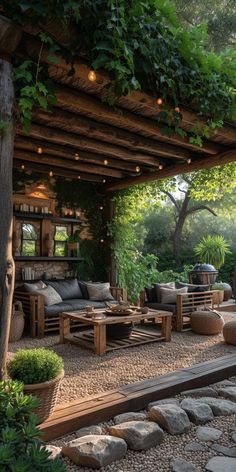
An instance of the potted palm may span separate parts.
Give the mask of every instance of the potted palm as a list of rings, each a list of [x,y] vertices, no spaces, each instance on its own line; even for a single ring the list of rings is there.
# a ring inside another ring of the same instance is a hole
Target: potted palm
[[[225,240],[223,236],[217,235],[213,236],[209,235],[205,237],[195,246],[194,251],[199,258],[200,262],[210,264],[214,266],[218,270],[223,265],[225,260],[225,256],[231,252],[228,244]]]
[[[78,230],[76,230],[73,234],[68,237],[67,241],[67,245],[68,249],[72,255],[77,256],[79,255],[79,242],[81,238],[80,239],[80,235],[79,237],[80,231]]]
[[[13,359],[8,362],[8,373],[11,379],[19,381],[24,384],[23,393],[35,395],[40,401],[40,405],[35,411],[41,422],[48,418],[52,412],[55,406],[60,382],[64,374],[64,366],[63,359],[54,352],[48,349],[42,348],[38,348],[34,349],[22,349],[17,351]]]
[[[224,285],[221,283],[216,283],[211,286],[211,289],[217,291],[217,293],[213,294],[213,302],[217,304],[221,304],[224,300]]]

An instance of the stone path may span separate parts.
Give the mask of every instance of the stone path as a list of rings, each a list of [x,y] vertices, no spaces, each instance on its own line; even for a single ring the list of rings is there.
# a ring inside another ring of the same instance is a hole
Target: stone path
[[[236,381],[227,380],[211,386],[184,392],[176,398],[165,399],[149,403],[145,412],[130,412],[118,415],[108,424],[96,425],[78,430],[75,434],[75,438],[71,441],[64,441],[61,450],[52,446],[51,454],[57,457],[60,453],[68,465],[68,470],[82,472],[98,468],[105,472],[128,472],[145,471],[196,472],[206,471],[213,472],[236,472],[236,426],[235,422],[236,406]],[[126,457],[135,457],[134,455],[143,454],[150,450],[148,454],[149,460],[159,449],[163,451],[162,445],[167,441],[170,450],[172,443],[172,456],[169,456],[168,467],[162,467],[161,463],[156,464],[153,460],[153,468],[137,467],[135,460],[127,463]],[[232,420],[231,432],[226,442],[224,431],[215,425],[224,417],[226,422]],[[174,438],[178,438],[178,448]]]

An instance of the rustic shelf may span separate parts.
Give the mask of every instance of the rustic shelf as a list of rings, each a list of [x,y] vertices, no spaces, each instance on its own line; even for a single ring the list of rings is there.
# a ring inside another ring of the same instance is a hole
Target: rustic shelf
[[[54,216],[50,214],[46,213],[40,213],[40,214],[28,212],[14,212],[14,216],[19,219],[36,219],[40,220],[45,219],[49,220],[55,223],[71,223],[80,224],[84,226],[88,225],[80,219],[79,218]]]
[[[13,258],[16,261],[47,261],[45,262],[57,261],[64,262],[69,261],[73,262],[74,261],[82,261],[85,259],[81,257],[66,257],[54,256],[50,257],[44,256],[17,256]]]

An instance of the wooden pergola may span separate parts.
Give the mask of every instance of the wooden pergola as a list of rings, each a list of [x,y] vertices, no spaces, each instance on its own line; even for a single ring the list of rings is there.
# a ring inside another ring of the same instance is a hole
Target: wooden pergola
[[[45,173],[52,171],[54,175],[61,175],[74,179],[78,179],[103,185],[106,191],[120,190],[134,184],[148,182],[187,172],[224,164],[236,160],[236,125],[227,123],[200,147],[189,143],[188,132],[198,123],[205,124],[192,110],[180,109],[183,117],[181,128],[188,133],[185,139],[177,135],[169,137],[163,135],[162,129],[163,125],[158,122],[157,117],[160,110],[155,98],[150,95],[135,91],[129,96],[118,99],[114,106],[109,106],[105,101],[108,95],[107,86],[111,79],[104,73],[96,72],[96,81],[90,81],[88,77],[90,69],[88,65],[79,58],[74,65],[74,75],[67,75],[71,68],[61,57],[58,64],[54,65],[48,61],[48,51],[44,48],[40,59],[48,63],[50,77],[56,85],[56,104],[49,112],[39,111],[35,112],[29,136],[24,135],[22,129],[18,128],[14,146],[14,166],[27,168]],[[23,33],[18,49],[26,52],[31,56],[39,54],[40,45],[34,34],[39,32],[28,27]],[[63,36],[55,22],[50,22],[43,28],[63,44],[67,44],[68,38]]]

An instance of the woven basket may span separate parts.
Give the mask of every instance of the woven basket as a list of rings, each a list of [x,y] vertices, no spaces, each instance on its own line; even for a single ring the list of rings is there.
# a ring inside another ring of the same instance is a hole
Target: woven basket
[[[12,314],[10,331],[9,338],[9,342],[13,342],[18,341],[21,337],[23,333],[24,327],[24,313],[22,307],[22,302],[18,301],[12,304]]]
[[[211,310],[207,311],[196,311],[192,313],[190,318],[191,322],[191,327],[194,332],[198,334],[213,335],[218,334],[221,332],[224,325],[224,320],[220,313],[219,313],[215,311],[209,311]]]
[[[236,345],[236,321],[228,321],[224,326],[223,331],[223,335],[226,343],[229,344]]]
[[[56,404],[58,391],[60,382],[64,375],[64,369],[57,377],[53,379],[46,382],[35,384],[24,384],[24,393],[29,395],[30,394],[37,396],[40,401],[40,405],[35,411],[41,422],[45,421],[52,413],[54,409]]]

